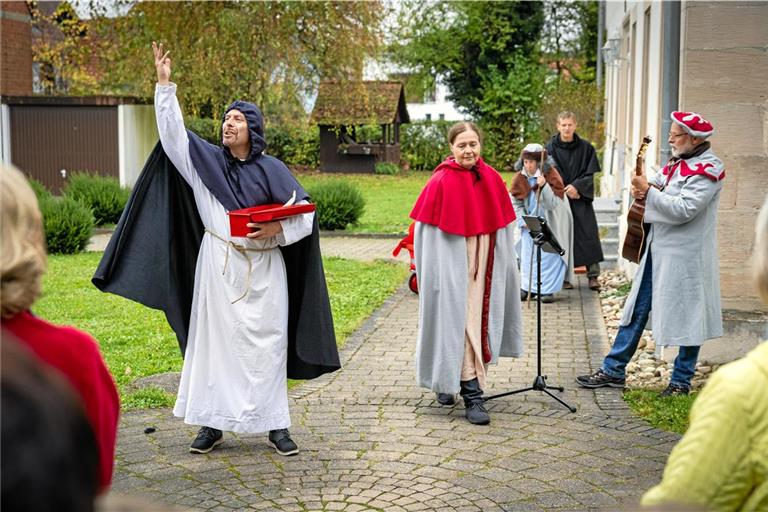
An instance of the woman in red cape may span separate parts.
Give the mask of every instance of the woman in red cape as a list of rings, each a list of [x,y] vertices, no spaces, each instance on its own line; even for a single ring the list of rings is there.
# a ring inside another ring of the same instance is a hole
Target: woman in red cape
[[[437,393],[438,403],[452,405],[457,391],[464,398],[466,418],[473,424],[487,424],[491,419],[482,403],[488,364],[497,362],[499,356],[518,357],[522,354],[522,317],[519,290],[520,282],[513,245],[513,236],[515,215],[509,194],[500,175],[481,159],[481,133],[473,123],[464,122],[453,125],[448,135],[452,155],[438,166],[417,200],[410,215],[415,222],[415,256],[420,295],[419,328],[416,353],[417,382]]]

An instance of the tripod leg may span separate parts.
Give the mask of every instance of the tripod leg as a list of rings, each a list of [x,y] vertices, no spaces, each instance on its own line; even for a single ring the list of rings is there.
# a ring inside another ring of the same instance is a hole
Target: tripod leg
[[[575,407],[568,404],[564,401],[546,389],[542,389],[541,391],[542,391],[570,410],[570,412],[575,413],[577,409]]]
[[[546,385],[544,389],[552,389],[562,392],[564,391],[564,387],[560,386],[556,386]]]

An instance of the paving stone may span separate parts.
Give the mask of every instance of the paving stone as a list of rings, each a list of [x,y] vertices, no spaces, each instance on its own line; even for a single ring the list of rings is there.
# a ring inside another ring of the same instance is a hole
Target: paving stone
[[[577,289],[563,293],[559,301],[547,306],[544,330],[544,368],[550,383],[566,387],[559,396],[577,406],[579,412],[573,415],[542,393],[522,393],[487,402],[493,420],[489,426],[472,426],[463,418],[463,406],[447,407],[437,405],[432,393],[415,385],[414,353],[418,322],[418,297],[402,287],[348,341],[342,352],[343,369],[291,389],[292,432],[303,450],[296,457],[280,458],[267,444],[265,434],[227,434],[227,442],[209,455],[193,457],[186,450],[197,429],[173,417],[168,409],[125,412],[121,418],[113,493],[141,495],[196,510],[341,510],[353,512],[374,509],[390,511],[477,511],[610,510],[637,503],[642,494],[660,479],[667,456],[680,436],[655,430],[631,415],[618,394],[576,389],[573,378],[594,368],[608,345],[596,296],[586,289],[586,278],[579,276]],[[489,368],[487,394],[529,386],[536,371],[534,332],[535,309],[524,307],[526,354],[522,359],[504,359]],[[346,251],[361,260],[387,256],[398,240],[320,240],[324,251]],[[142,433],[149,424],[158,430],[151,436]]]

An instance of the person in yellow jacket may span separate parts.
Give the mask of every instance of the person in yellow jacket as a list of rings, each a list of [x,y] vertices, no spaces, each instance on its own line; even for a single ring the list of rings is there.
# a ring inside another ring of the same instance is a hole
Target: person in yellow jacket
[[[672,503],[699,506],[718,511],[768,511],[768,341],[762,343],[743,358],[724,366],[713,374],[691,409],[689,430],[671,452],[660,484],[650,489],[642,498],[642,505],[655,505]],[[754,274],[760,296],[768,304],[768,198],[758,218],[755,251],[753,256]]]

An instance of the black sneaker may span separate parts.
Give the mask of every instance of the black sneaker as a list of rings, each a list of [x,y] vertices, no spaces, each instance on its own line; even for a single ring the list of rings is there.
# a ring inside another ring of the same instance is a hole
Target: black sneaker
[[[490,423],[490,417],[487,411],[484,406],[481,402],[475,402],[466,406],[465,412],[465,416],[468,421],[473,424],[480,425],[486,425]]]
[[[541,301],[543,303],[553,303],[555,300],[553,294],[542,294]]]
[[[214,428],[203,426],[198,432],[197,436],[190,447],[190,453],[201,454],[209,453],[211,451],[218,445],[222,444],[224,441],[222,431]]]
[[[623,388],[625,385],[625,378],[612,377],[608,375],[601,369],[590,375],[577,376],[576,381],[581,387],[591,388],[608,387]]]
[[[439,404],[448,406],[456,403],[454,394],[442,393],[436,393],[436,399]]]
[[[298,454],[299,450],[295,442],[290,437],[289,429],[279,429],[269,431],[269,441],[275,449],[278,454],[284,456],[288,456]]]
[[[690,387],[675,384],[671,382],[660,394],[661,397],[666,397],[676,395],[688,395],[690,391]]]

